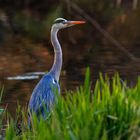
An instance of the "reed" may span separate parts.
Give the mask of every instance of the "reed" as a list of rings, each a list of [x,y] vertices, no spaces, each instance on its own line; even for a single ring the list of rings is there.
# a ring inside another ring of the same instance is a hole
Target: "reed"
[[[138,78],[138,81],[134,88],[127,87],[126,82],[122,83],[120,78],[118,74],[117,74],[110,80],[106,75],[105,79],[101,74],[99,80],[97,80],[94,91],[92,91],[90,87],[91,84],[90,79],[90,72],[87,68],[85,82],[83,86],[79,87],[76,91],[67,92],[65,97],[58,97],[58,102],[55,106],[49,118],[45,122],[42,118],[39,122],[34,114],[33,119],[33,123],[32,130],[29,129],[26,117],[23,117],[22,134],[17,136],[14,125],[14,121],[11,121],[6,131],[6,140],[14,140],[18,139],[25,140],[29,139],[32,140],[93,140],[125,140],[129,140],[138,139],[140,135],[140,78]],[[25,116],[25,112],[23,110],[23,116]]]

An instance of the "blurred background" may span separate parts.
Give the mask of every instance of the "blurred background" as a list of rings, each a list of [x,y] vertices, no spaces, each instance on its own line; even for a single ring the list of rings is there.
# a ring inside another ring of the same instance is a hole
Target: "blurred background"
[[[15,112],[17,103],[26,106],[27,104],[33,89],[41,76],[37,75],[32,79],[17,79],[11,78],[20,75],[31,75],[36,72],[44,72],[49,71],[53,63],[53,56],[54,58],[53,48],[50,41],[50,31],[52,23],[57,17],[61,17],[72,20],[86,20],[86,24],[84,25],[72,27],[59,32],[59,39],[62,46],[64,62],[60,80],[62,91],[63,94],[66,90],[74,90],[83,83],[86,68],[90,66],[91,74],[91,79],[93,87],[97,78],[98,78],[100,72],[104,74],[108,74],[110,77],[114,75],[114,73],[118,72],[123,80],[127,80],[130,85],[134,85],[140,72],[140,60],[139,62],[140,54],[140,1],[136,0],[71,0],[73,1],[67,0],[0,0],[0,86],[4,87],[4,91],[2,101],[3,105],[8,103],[8,109],[11,113]]]

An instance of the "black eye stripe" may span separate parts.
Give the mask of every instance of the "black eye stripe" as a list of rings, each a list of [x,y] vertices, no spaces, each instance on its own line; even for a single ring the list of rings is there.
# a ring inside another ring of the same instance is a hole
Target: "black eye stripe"
[[[65,20],[60,20],[62,19],[54,21],[54,24],[59,23],[65,23]]]

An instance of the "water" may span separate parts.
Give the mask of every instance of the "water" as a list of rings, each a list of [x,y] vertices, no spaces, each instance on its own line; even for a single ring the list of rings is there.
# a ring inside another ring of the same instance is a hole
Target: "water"
[[[3,98],[2,100],[4,105],[8,103],[8,111],[14,116],[16,109],[17,104],[19,104],[24,107],[26,108],[33,89],[40,79],[45,73],[46,72],[29,72],[31,73],[26,73],[21,75],[10,77],[8,77],[4,79],[5,83],[5,88]],[[75,70],[71,71],[71,70],[66,71],[63,70],[61,74],[60,82],[62,93],[63,94],[65,94],[65,91],[68,90],[76,90],[76,88],[84,83],[84,76],[86,69],[86,67],[84,67],[80,69],[76,67]],[[132,72],[127,69],[123,69],[122,71],[121,69],[121,75],[122,79],[127,79],[131,80],[130,85],[134,84],[137,78],[138,73],[135,72],[135,73]],[[98,75],[99,69],[93,69],[91,64],[90,69],[91,67],[91,77],[93,88],[98,77]],[[107,72],[111,77],[115,71],[112,69],[107,69]],[[111,64],[113,65],[109,66],[105,66],[104,68],[105,70],[105,67],[109,67],[113,68],[114,67],[119,69],[119,66]],[[94,67],[97,65],[95,64],[92,66]],[[101,71],[104,73],[106,73],[105,71]]]
[[[52,46],[46,40],[47,44],[40,43],[31,43],[28,39],[24,39],[19,37],[19,38],[12,39],[5,44],[4,47],[1,47],[0,56],[0,82],[1,88],[4,84],[4,91],[2,101],[3,106],[8,105],[8,110],[14,117],[16,109],[18,103],[19,104],[26,108],[32,92],[34,88],[40,79],[44,74],[44,73],[50,69],[53,63],[53,59],[54,55]],[[134,85],[137,79],[138,75],[140,75],[140,61],[132,61],[123,53],[114,46],[106,45],[100,43],[99,42],[97,46],[92,44],[93,40],[88,38],[83,39],[79,38],[74,34],[68,37],[70,39],[65,41],[65,31],[64,33],[63,42],[60,37],[60,42],[62,42],[63,58],[63,65],[60,80],[62,94],[65,94],[65,90],[76,90],[77,87],[84,83],[84,79],[86,68],[90,67],[91,72],[91,76],[92,86],[94,88],[95,83],[99,76],[99,71],[106,75],[106,73],[111,77],[115,72],[119,72],[122,79],[123,80],[127,79],[130,85]],[[140,56],[140,50],[138,46],[137,47],[128,49],[129,51],[138,57]],[[79,29],[77,35],[81,36],[82,34]]]
[[[43,72],[42,72],[41,76],[38,72],[34,72],[34,73],[31,73],[31,75],[28,74],[28,76],[25,74],[21,76],[20,75],[18,76],[12,77],[8,77],[4,80],[6,80],[5,89],[2,101],[4,105],[8,104],[7,110],[14,116],[15,114],[16,108],[18,104],[19,104],[25,108],[27,108],[28,104],[28,102],[30,98],[32,91],[40,79],[41,79]],[[80,76],[82,77],[81,80],[83,81],[80,81],[76,80],[80,77],[75,77],[73,81],[68,80],[68,78],[62,74],[60,83],[61,87],[62,94],[64,94],[66,90],[76,90],[76,89],[79,85],[83,83],[84,79],[82,78],[85,76]],[[33,74],[35,73],[36,73],[35,75]]]

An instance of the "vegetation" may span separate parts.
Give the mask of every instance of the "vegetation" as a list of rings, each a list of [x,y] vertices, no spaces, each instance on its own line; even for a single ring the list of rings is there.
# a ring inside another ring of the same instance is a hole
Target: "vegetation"
[[[5,81],[6,77],[34,71],[44,71],[49,68],[52,64],[53,55],[52,46],[50,42],[50,30],[53,20],[58,17],[64,17],[67,19],[83,19],[88,21],[84,26],[60,33],[60,41],[62,44],[65,61],[63,65],[66,80],[62,82],[62,88],[71,89],[69,82],[76,82],[80,83],[83,78],[86,65],[95,71],[90,75],[89,70],[87,70],[85,84],[77,89],[76,91],[67,91],[64,97],[58,97],[58,102],[50,116],[45,122],[42,119],[39,123],[34,115],[32,130],[28,128],[27,112],[24,109],[21,114],[22,121],[20,124],[22,132],[21,134],[17,128],[18,120],[20,117],[21,108],[17,108],[16,120],[10,117],[5,136],[7,140],[26,139],[48,140],[53,139],[66,140],[70,139],[75,140],[88,140],[92,139],[96,140],[100,139],[105,140],[126,140],[134,140],[140,138],[140,77],[133,88],[127,87],[127,83],[121,81],[117,73],[111,80],[106,75],[105,79],[101,74],[94,87],[95,87],[93,91],[91,87],[90,76],[94,82],[96,80],[99,71],[111,75],[117,70],[122,77],[129,79],[128,82],[134,84],[136,78],[140,73],[140,61],[131,61],[113,44],[109,40],[105,39],[95,26],[92,26],[88,19],[73,9],[70,2],[74,2],[76,4],[94,20],[98,22],[100,26],[112,35],[117,41],[125,46],[122,47],[130,52],[138,58],[140,55],[139,43],[140,35],[140,30],[139,26],[140,20],[140,5],[137,6],[137,9],[133,10],[129,6],[129,1],[124,2],[121,6],[116,6],[116,0],[111,1],[109,0],[75,0],[71,1],[67,0],[60,1],[44,0],[39,1],[29,0],[25,1],[21,0],[18,1],[8,0],[9,1],[1,0],[0,5],[0,63],[0,82],[5,84],[4,102],[8,103],[11,111],[15,110],[17,99],[24,107],[29,98],[36,81]],[[4,113],[4,109],[0,108],[0,128],[2,128],[2,122]]]
[[[55,107],[47,121],[41,120],[38,122],[35,114],[33,118],[33,122],[32,131],[28,127],[27,120],[24,116],[25,113],[23,113],[22,135],[16,135],[15,127],[14,121],[11,121],[7,129],[6,134],[6,139],[9,140],[23,139],[24,140],[28,139],[33,140],[47,140],[45,139],[52,140],[85,140],[100,140],[98,139],[105,140],[129,140],[138,139],[140,135],[140,101],[139,103],[140,97],[140,78],[135,87],[131,88],[127,87],[125,82],[122,83],[117,73],[111,80],[106,76],[104,79],[101,74],[99,79],[96,83],[94,91],[91,90],[90,73],[87,69],[85,81],[84,85],[75,91],[67,92],[65,98],[59,97],[58,103]]]
[[[2,139],[2,137],[4,133],[4,129],[3,122],[5,114],[5,113],[7,106],[4,107],[0,106],[0,139]],[[0,99],[0,104],[1,106],[2,101],[1,101],[4,88],[4,87],[1,88]]]
[[[18,0],[18,2],[14,0],[1,0],[0,5],[0,49],[1,47],[0,56],[0,83],[4,84],[5,88],[3,97],[4,101],[9,104],[12,114],[15,110],[12,106],[18,101],[24,106],[28,101],[32,90],[36,81],[25,82],[21,81],[7,81],[6,77],[19,75],[30,72],[39,71],[44,71],[49,70],[53,62],[54,55],[53,54],[53,48],[50,41],[50,28],[55,18],[62,17],[72,20],[86,20],[86,24],[82,26],[72,28],[68,30],[60,31],[59,34],[59,39],[62,46],[64,56],[63,69],[67,80],[62,80],[62,89],[72,89],[81,82],[84,76],[85,67],[90,66],[91,70],[91,77],[94,81],[97,79],[99,71],[113,75],[114,71],[118,71],[122,77],[127,79],[133,83],[136,79],[140,72],[139,62],[134,62],[117,47],[109,40],[105,38],[97,29],[95,26],[92,26],[89,20],[72,7],[71,1],[77,5],[94,20],[98,22],[102,28],[109,32],[112,36],[122,44],[124,49],[129,51],[135,56],[139,58],[140,54],[139,39],[140,38],[139,31],[139,15],[140,11],[139,4],[137,10],[132,10],[129,6],[129,1],[124,2],[119,8],[116,4],[116,0],[98,0],[72,0],[74,1],[64,0],[55,1],[49,0],[45,1],[45,0],[38,1],[32,0]]]

